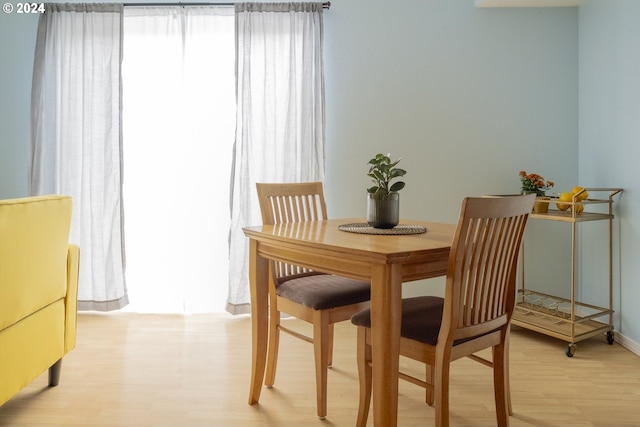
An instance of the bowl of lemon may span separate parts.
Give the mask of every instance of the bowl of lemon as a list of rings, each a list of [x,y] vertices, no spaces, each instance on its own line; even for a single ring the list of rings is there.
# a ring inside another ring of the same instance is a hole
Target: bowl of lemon
[[[561,211],[573,210],[576,215],[581,214],[584,210],[584,204],[579,202],[586,200],[588,197],[588,191],[584,188],[580,186],[574,186],[571,192],[564,192],[559,194],[558,199],[556,204],[557,208]]]

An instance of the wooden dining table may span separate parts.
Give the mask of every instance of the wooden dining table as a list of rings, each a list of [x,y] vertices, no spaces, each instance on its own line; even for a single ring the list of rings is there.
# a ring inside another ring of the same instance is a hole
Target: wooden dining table
[[[407,220],[401,221],[401,225],[427,228],[425,233],[404,235],[388,234],[361,234],[357,232],[343,231],[339,227],[345,224],[360,224],[366,222],[362,217],[246,227],[242,229],[249,240],[249,272],[251,303],[252,343],[252,367],[249,400],[250,405],[258,403],[263,383],[267,356],[268,332],[268,291],[269,259],[306,267],[317,271],[364,280],[371,281],[372,353],[372,370],[373,380],[372,401],[374,426],[397,426],[399,350],[401,313],[402,283],[446,275],[448,258],[455,231],[455,224]]]

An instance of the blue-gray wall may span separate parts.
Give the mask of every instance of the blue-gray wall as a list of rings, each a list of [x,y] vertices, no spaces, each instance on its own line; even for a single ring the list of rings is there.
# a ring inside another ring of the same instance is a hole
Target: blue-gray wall
[[[26,196],[28,190],[27,181],[27,162],[29,137],[31,81],[38,15],[21,14],[8,14],[0,12],[0,169],[0,198],[9,198]]]
[[[472,0],[389,1],[383,0],[335,1],[326,16],[327,164],[327,187],[341,190],[330,192],[333,215],[364,214],[363,190],[368,186],[365,164],[376,152],[391,152],[393,157],[403,157],[402,164],[408,171],[406,188],[401,193],[403,216],[429,218],[444,221],[456,220],[461,197],[467,195],[519,193],[518,171],[538,172],[559,184],[571,185],[577,176],[577,122],[578,8],[500,9],[477,9]]]
[[[640,155],[640,3],[636,0],[588,0],[579,10],[580,43],[579,48],[579,92],[580,96],[579,129],[579,180],[586,186],[624,188],[615,211],[616,219],[614,225],[614,303],[616,311],[616,325],[622,343],[640,355],[640,285],[640,264],[638,260],[640,252],[640,226],[638,222],[640,209],[640,196],[638,174],[638,162]],[[606,260],[583,258],[582,279],[586,298],[595,298],[607,285],[600,272],[606,269]],[[594,247],[601,246],[604,239],[602,227],[597,230],[584,230],[582,251],[587,256]]]

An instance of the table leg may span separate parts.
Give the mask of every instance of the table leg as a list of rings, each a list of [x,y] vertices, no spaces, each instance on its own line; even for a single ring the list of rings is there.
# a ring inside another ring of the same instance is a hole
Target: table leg
[[[371,305],[372,337],[373,415],[374,426],[392,427],[397,426],[399,350],[401,319],[402,279],[401,265],[396,264],[376,265],[372,267]]]
[[[248,402],[250,405],[258,403],[263,383],[266,363],[268,339],[268,277],[269,271],[267,259],[258,256],[257,250],[258,242],[252,239],[250,242],[249,254],[250,264],[249,271],[251,302],[252,346],[252,355],[251,378],[249,398]]]

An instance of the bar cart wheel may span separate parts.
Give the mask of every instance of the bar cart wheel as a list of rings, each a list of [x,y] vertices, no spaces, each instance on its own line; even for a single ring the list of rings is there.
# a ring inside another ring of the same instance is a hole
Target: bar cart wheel
[[[607,331],[606,335],[608,344],[613,346],[615,338],[614,333],[613,331]]]
[[[572,343],[568,344],[566,349],[565,352],[566,356],[569,357],[573,357],[575,353],[577,346],[575,343]]]

